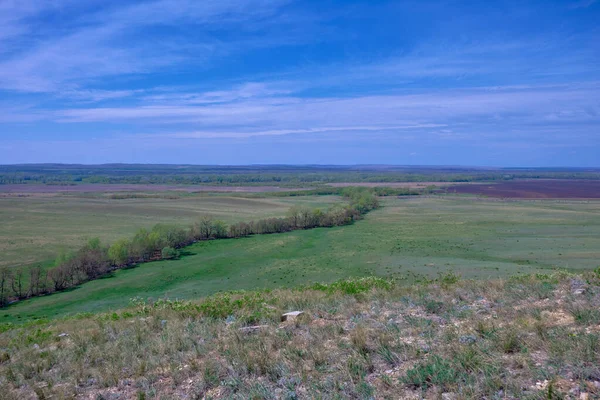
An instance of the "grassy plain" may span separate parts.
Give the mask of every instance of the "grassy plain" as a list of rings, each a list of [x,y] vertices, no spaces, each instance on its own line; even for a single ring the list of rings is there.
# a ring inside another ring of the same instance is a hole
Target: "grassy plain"
[[[166,297],[184,299],[195,298],[226,290],[287,287],[319,281],[324,282],[367,275],[412,277],[416,274],[434,277],[443,272],[452,271],[470,278],[502,277],[519,273],[532,273],[557,268],[583,270],[597,268],[600,255],[600,202],[586,201],[505,201],[450,197],[423,198],[391,198],[384,200],[384,207],[368,214],[365,219],[351,226],[337,227],[198,243],[186,249],[188,253],[180,260],[152,262],[131,269],[117,271],[114,276],[86,283],[79,288],[45,297],[26,300],[1,311],[0,322],[59,316],[75,313],[104,311],[125,306],[132,297],[153,298]],[[318,202],[334,200],[318,198]]]
[[[23,197],[0,197],[0,266],[15,266],[47,261],[55,257],[61,249],[70,250],[80,248],[90,237],[98,237],[105,243],[111,243],[122,237],[131,237],[139,228],[148,228],[158,223],[163,223],[187,226],[197,220],[203,215],[210,215],[217,219],[221,219],[229,223],[273,216],[283,216],[292,205],[299,204],[325,208],[340,200],[337,196],[262,198],[245,198],[228,195],[194,195],[164,192],[159,194],[145,194],[156,198],[125,198],[119,199],[109,198],[104,194],[82,195],[50,195]],[[144,196],[138,192],[135,196]]]

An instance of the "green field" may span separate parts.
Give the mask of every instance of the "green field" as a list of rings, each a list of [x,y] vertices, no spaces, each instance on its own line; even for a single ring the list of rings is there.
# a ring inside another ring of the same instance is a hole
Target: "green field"
[[[158,223],[174,224],[188,226],[204,215],[210,215],[217,219],[221,219],[229,223],[273,216],[283,216],[293,204],[305,204],[309,206],[326,208],[333,203],[341,200],[335,196],[321,196],[262,198],[245,198],[225,195],[199,196],[162,193],[163,198],[110,199],[101,195],[85,196],[62,195],[52,196],[10,197],[0,198],[0,266],[15,266],[47,261],[54,258],[61,249],[71,250],[79,247],[92,237],[98,237],[105,243],[111,243],[122,237],[131,237],[139,228],[148,228]]]
[[[24,320],[31,318],[59,316],[72,313],[102,311],[124,307],[132,297],[153,298],[194,298],[226,290],[283,287],[318,281],[328,282],[353,276],[378,275],[395,275],[409,277],[414,273],[435,277],[441,272],[452,271],[467,277],[484,278],[542,271],[555,268],[590,269],[598,266],[600,257],[600,202],[529,201],[509,202],[463,198],[391,198],[384,201],[384,207],[368,214],[365,219],[350,226],[299,231],[281,234],[201,242],[186,248],[188,254],[179,260],[147,263],[132,269],[118,271],[111,277],[87,283],[76,289],[44,297],[27,300],[3,310],[0,322]]]

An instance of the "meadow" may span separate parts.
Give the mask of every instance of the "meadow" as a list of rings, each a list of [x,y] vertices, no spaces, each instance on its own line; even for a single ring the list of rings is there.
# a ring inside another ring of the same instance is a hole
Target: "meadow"
[[[467,278],[490,278],[549,271],[558,268],[579,271],[597,268],[600,254],[600,202],[588,201],[525,200],[509,201],[454,197],[423,197],[413,198],[386,198],[381,208],[366,215],[365,219],[350,226],[323,228],[279,234],[200,242],[186,248],[182,259],[146,263],[134,268],[116,271],[112,276],[86,283],[72,290],[20,302],[1,311],[0,322],[12,322],[86,312],[105,311],[125,307],[133,297],[191,299],[229,290],[289,287],[316,282],[329,282],[350,277],[371,276],[390,276],[410,282],[435,277],[451,271]],[[319,205],[337,200],[329,197],[295,197],[288,199],[259,199],[284,205],[299,201]]]
[[[74,250],[82,246],[89,238],[97,237],[104,243],[112,243],[118,239],[132,237],[139,228],[149,228],[159,223],[187,226],[206,215],[231,223],[269,217],[282,217],[293,204],[304,204],[311,207],[325,208],[341,200],[335,196],[259,198],[239,197],[232,194],[193,194],[177,192],[89,193],[65,194],[49,193],[20,197],[12,196],[0,197],[0,266],[15,266],[39,263],[50,264],[61,250]]]

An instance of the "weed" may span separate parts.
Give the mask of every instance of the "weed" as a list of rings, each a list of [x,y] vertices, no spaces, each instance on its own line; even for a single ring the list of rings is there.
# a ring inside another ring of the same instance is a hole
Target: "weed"
[[[383,344],[378,347],[377,352],[384,360],[388,364],[393,367],[399,364],[401,361],[400,357],[394,352],[391,349],[388,345]]]
[[[401,380],[402,382],[415,388],[426,389],[434,385],[446,388],[453,384],[457,384],[459,379],[459,375],[452,364],[448,361],[438,356],[434,355],[429,361],[421,363],[415,367],[408,370],[406,374]]]
[[[499,346],[503,353],[508,354],[516,353],[521,351],[524,347],[522,339],[514,329],[508,329],[504,334],[499,337],[498,342]]]
[[[596,324],[600,323],[600,309],[596,308],[585,307],[579,306],[574,306],[569,310],[577,323],[581,325],[587,325]]]

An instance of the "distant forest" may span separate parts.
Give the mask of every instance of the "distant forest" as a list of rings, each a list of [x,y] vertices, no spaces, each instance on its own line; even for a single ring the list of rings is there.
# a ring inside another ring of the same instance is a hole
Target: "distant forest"
[[[305,185],[315,185],[331,183],[372,182],[458,182],[491,181],[522,179],[600,179],[600,169],[586,168],[487,168],[391,166],[375,165],[341,166],[308,165],[304,166],[282,165],[220,166],[182,165],[122,164],[87,165],[43,164],[28,164],[24,165],[0,165],[0,184],[22,184],[35,183],[63,185],[85,183],[122,184],[199,184],[222,185],[274,185],[290,187]]]

